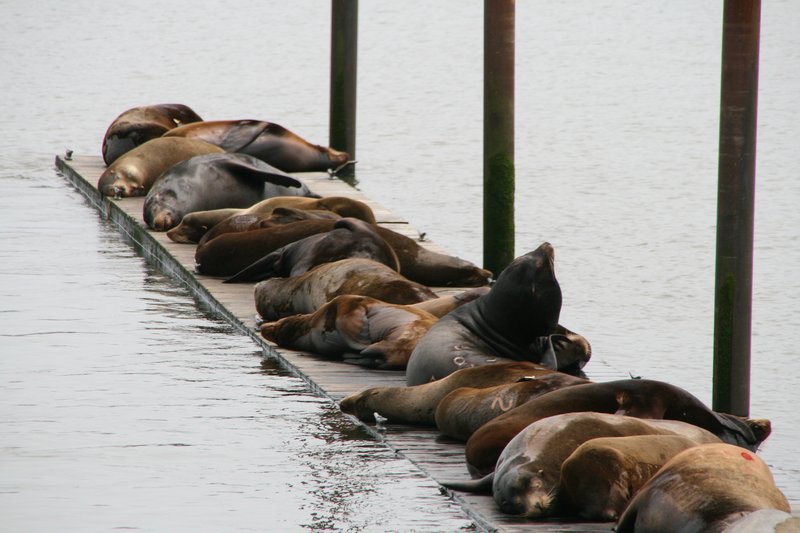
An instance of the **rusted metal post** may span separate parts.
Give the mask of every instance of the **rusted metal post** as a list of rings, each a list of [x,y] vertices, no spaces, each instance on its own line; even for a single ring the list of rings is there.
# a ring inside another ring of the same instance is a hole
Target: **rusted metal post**
[[[718,188],[715,299],[713,394],[713,409],[741,416],[749,415],[752,282],[757,106],[760,21],[760,0],[725,0],[723,19],[721,98]]]
[[[515,187],[514,152],[515,15],[515,0],[484,0],[484,123],[483,140],[484,148],[483,257],[484,267],[494,272],[495,276],[514,259],[515,245],[514,205]]]
[[[347,152],[353,161],[356,157],[356,92],[357,68],[358,0],[332,0],[331,53],[329,144],[332,148]],[[338,173],[343,177],[354,177],[354,165],[349,165]]]

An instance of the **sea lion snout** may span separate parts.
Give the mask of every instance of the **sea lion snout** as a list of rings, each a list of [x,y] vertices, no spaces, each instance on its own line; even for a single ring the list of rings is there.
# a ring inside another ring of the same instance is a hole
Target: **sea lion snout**
[[[160,211],[152,221],[152,229],[156,231],[165,231],[172,228],[176,225],[174,213],[170,211]]]

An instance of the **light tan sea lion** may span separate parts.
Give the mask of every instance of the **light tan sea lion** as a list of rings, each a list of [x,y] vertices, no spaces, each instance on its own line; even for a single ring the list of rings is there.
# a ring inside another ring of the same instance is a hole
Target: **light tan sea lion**
[[[375,422],[374,412],[394,423],[428,426],[435,426],[435,411],[440,401],[451,392],[462,387],[490,387],[501,384],[514,382],[522,378],[536,378],[556,372],[531,362],[510,362],[469,368],[459,370],[440,380],[415,386],[405,387],[374,387],[347,396],[340,403],[341,410],[366,422]]]
[[[456,440],[465,441],[481,426],[498,416],[530,400],[548,392],[573,385],[589,383],[588,380],[560,372],[555,372],[537,378],[527,379],[514,383],[508,383],[486,388],[464,387],[453,391],[440,401],[435,414],[436,424],[441,433]]]
[[[788,513],[791,509],[785,496],[777,487],[768,466],[755,453],[723,442],[690,448],[673,457],[639,490],[625,510],[616,526],[617,533],[668,531],[680,531],[686,533],[719,532],[749,513],[765,509],[774,509]]]
[[[171,167],[194,156],[222,152],[220,148],[205,142],[177,137],[171,138],[160,137],[150,140],[126,153],[114,161],[100,176],[97,187],[100,192],[106,196],[121,197],[145,196],[159,176]]]
[[[562,464],[560,484],[558,491],[559,499],[571,515],[576,515],[588,520],[611,521],[617,520],[634,494],[671,458],[684,450],[699,444],[695,441],[679,435],[636,435],[638,436],[599,438],[589,440],[578,447]]]

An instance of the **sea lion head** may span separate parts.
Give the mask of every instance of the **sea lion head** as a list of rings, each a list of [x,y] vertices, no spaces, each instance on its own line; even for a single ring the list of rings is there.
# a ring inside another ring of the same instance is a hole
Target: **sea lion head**
[[[154,194],[149,194],[145,201],[143,212],[143,217],[148,226],[155,231],[166,231],[171,229],[176,226],[181,222],[182,216],[171,207],[175,205],[175,192],[169,189],[165,189]]]
[[[104,195],[116,198],[142,196],[146,194],[144,183],[139,170],[136,166],[130,165],[120,165],[107,168],[100,177],[98,183],[98,188]]]
[[[546,516],[552,513],[552,509],[556,499],[556,493],[559,479],[554,473],[554,469],[542,468],[536,462],[532,461],[523,463],[500,476],[495,472],[493,488],[494,497],[503,512],[532,518]]]

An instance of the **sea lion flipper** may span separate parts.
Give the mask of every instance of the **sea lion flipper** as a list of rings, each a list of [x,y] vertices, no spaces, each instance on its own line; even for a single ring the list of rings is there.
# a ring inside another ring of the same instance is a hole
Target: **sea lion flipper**
[[[223,283],[231,283],[254,282],[265,280],[276,275],[276,268],[282,255],[280,249],[265,256],[246,267],[234,275],[224,280]]]
[[[481,478],[465,481],[446,481],[440,482],[443,486],[453,490],[476,493],[490,494],[492,491],[494,476],[494,471]]]
[[[537,363],[549,369],[556,370],[558,369],[558,365],[553,342],[552,336],[542,336],[535,339],[531,344],[530,348],[534,358],[538,357],[538,361],[533,359],[533,362]]]
[[[229,129],[223,138],[220,143],[220,147],[229,152],[239,152],[256,140],[268,127],[270,123],[254,120],[241,120]]]
[[[247,161],[244,158],[240,160],[229,160],[224,162],[221,166],[225,168],[230,174],[246,180],[254,180],[260,183],[267,182],[282,186],[291,187],[302,187],[303,183],[277,168],[253,158],[253,161],[259,161],[258,166]]]
[[[710,411],[714,416],[726,430],[726,437],[721,437],[723,441],[743,447],[755,452],[763,441],[769,435],[769,431],[765,434],[756,436],[751,425],[747,423],[746,419],[725,413]]]
[[[367,368],[377,369],[380,368],[383,363],[382,358],[378,357],[374,354],[370,353],[366,354],[363,352],[357,353],[350,352],[342,354],[342,358],[343,362]]]

